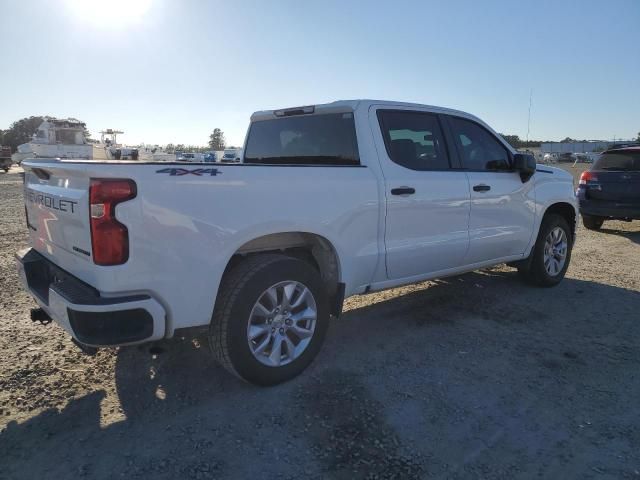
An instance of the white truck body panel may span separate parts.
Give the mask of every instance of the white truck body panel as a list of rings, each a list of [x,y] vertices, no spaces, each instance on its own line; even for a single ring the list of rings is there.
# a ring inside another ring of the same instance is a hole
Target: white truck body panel
[[[545,209],[556,202],[568,203],[576,209],[571,178],[565,171],[545,166],[524,184],[516,172],[410,171],[392,162],[386,154],[375,111],[386,108],[416,110],[462,116],[488,126],[469,114],[440,108],[402,103],[361,100],[316,106],[316,114],[334,111],[353,112],[360,160],[360,166],[313,166],[120,162],[96,162],[41,160],[24,160],[26,200],[32,248],[56,265],[99,291],[102,297],[142,294],[150,296],[156,324],[161,317],[164,324],[154,329],[153,338],[171,337],[176,329],[209,324],[212,315],[220,282],[230,259],[248,243],[271,234],[302,232],[319,236],[332,246],[338,259],[339,281],[344,284],[346,296],[466,271],[493,264],[525,258],[531,250]],[[128,262],[115,266],[99,266],[92,263],[88,193],[90,178],[124,178],[136,181],[137,197],[115,207],[117,219],[128,228],[130,249]],[[389,196],[390,189],[404,185],[416,187],[417,196]],[[495,186],[489,195],[472,192],[471,185],[480,182]],[[64,324],[64,305],[58,304],[52,316]],[[257,112],[251,119],[273,118],[273,112]]]

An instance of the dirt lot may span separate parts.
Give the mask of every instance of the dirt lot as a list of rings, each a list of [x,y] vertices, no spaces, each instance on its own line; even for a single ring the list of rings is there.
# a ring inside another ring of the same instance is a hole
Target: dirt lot
[[[308,371],[290,383],[267,389],[246,385],[230,376],[212,361],[202,338],[179,338],[165,344],[152,355],[148,347],[104,350],[94,357],[82,356],[58,325],[36,326],[28,318],[34,303],[19,287],[12,254],[26,244],[20,176],[15,169],[0,179],[0,478],[300,478],[596,478],[640,478],[640,346],[640,223],[608,222],[600,234],[581,229],[566,281],[554,289],[535,289],[520,283],[513,269],[502,267],[348,300],[345,316],[331,325],[324,349]]]

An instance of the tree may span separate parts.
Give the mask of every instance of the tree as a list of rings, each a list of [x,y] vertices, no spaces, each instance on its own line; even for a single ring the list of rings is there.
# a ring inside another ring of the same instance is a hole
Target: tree
[[[221,129],[215,128],[210,136],[209,146],[212,150],[216,151],[225,149],[225,141],[224,134]]]
[[[170,143],[165,146],[164,151],[169,154],[171,154],[175,153],[175,145],[172,143]]]
[[[513,147],[516,148],[520,148],[520,145],[521,147],[523,143],[521,140],[518,135],[512,135],[500,134],[504,139],[508,143]]]
[[[640,142],[640,130],[637,135],[637,141]]]
[[[561,140],[560,144],[561,143],[571,143],[576,141],[576,140],[569,137],[564,138],[566,139]]]
[[[500,136],[515,149],[523,148],[536,147],[540,147],[542,141],[538,140],[529,140],[529,141],[521,139],[518,135],[511,135],[500,133]]]
[[[32,116],[30,117],[21,119],[13,123],[8,130],[4,130],[2,137],[2,144],[11,147],[13,153],[16,151],[18,145],[29,142],[39,126],[45,118],[41,116]]]

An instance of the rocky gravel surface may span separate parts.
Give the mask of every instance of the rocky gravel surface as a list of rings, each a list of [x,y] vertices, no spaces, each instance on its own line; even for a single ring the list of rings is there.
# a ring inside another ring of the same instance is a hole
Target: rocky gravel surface
[[[252,387],[231,377],[210,358],[204,339],[197,336],[177,338],[154,346],[102,350],[92,358],[80,353],[60,327],[35,325],[28,318],[34,303],[19,287],[12,254],[27,244],[19,169],[15,169],[0,178],[0,479],[69,478],[195,478],[370,478],[498,478],[640,478],[640,345],[640,223],[606,222],[602,233],[581,229],[566,281],[554,289],[538,289],[521,284],[514,270],[505,266],[350,299],[342,319],[333,322],[320,355],[306,372],[287,384],[270,388]]]

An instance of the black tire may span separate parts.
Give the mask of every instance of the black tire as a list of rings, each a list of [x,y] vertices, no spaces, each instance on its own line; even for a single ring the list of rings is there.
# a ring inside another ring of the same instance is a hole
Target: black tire
[[[217,359],[229,372],[250,383],[261,385],[274,385],[292,379],[303,371],[312,361],[319,351],[324,340],[329,322],[329,313],[328,298],[319,273],[314,267],[302,260],[278,254],[261,254],[249,257],[226,274],[222,281],[209,331],[209,342],[211,350]],[[248,344],[247,335],[248,322],[254,305],[263,293],[270,287],[282,281],[294,281],[302,283],[309,289],[315,300],[317,311],[315,330],[308,345],[298,358],[285,365],[276,367],[265,365],[255,358]]]
[[[552,287],[561,282],[565,275],[570,263],[573,240],[570,227],[564,217],[556,214],[549,214],[544,217],[542,221],[535,245],[529,259],[518,267],[518,271],[521,277],[528,283],[542,287]],[[565,262],[562,268],[556,275],[552,275],[547,272],[544,262],[544,251],[546,239],[550,232],[557,227],[563,229],[568,241],[567,252]]]
[[[592,230],[600,230],[604,222],[604,218],[602,217],[586,215],[582,215],[583,224],[587,229]]]

